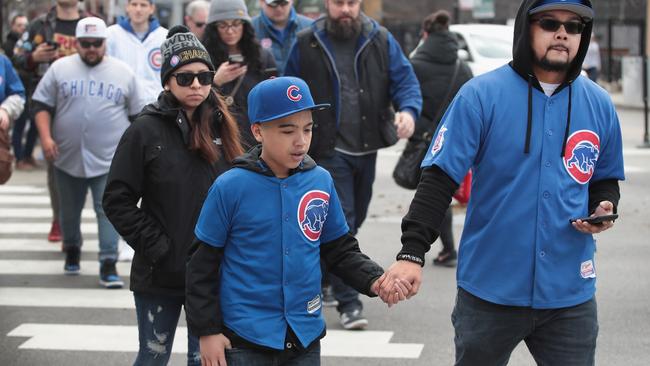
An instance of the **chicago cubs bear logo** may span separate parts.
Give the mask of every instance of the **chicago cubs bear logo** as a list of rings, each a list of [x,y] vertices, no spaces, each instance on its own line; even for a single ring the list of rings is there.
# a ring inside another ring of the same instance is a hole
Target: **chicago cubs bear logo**
[[[563,161],[566,170],[573,179],[580,184],[585,184],[589,182],[594,172],[595,166],[599,156],[600,148],[599,136],[592,131],[586,130],[580,130],[573,133],[567,140],[565,154]]]
[[[308,192],[303,195],[299,202],[298,211],[298,223],[300,229],[308,240],[313,241],[317,241],[320,237],[321,232],[327,218],[330,195],[324,191],[314,190]]]
[[[448,129],[443,125],[440,129],[432,147],[431,152],[431,153],[435,155],[438,151],[440,151],[444,142],[444,135],[445,133]]]
[[[149,66],[153,69],[157,71],[160,71],[162,64],[162,56],[160,48],[154,48],[149,52],[148,57]]]
[[[289,100],[296,102],[300,101],[302,99],[302,95],[298,92],[300,91],[299,87],[295,85],[292,85],[287,88],[287,92],[286,93]]]

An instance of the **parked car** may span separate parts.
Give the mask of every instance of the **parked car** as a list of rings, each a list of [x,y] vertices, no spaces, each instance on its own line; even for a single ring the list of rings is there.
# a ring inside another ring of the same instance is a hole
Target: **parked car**
[[[472,71],[474,76],[476,76],[495,69],[511,61],[512,59],[512,48],[514,32],[514,27],[505,25],[485,24],[455,24],[450,26],[450,32],[456,36],[459,44],[459,57],[467,62]],[[410,55],[411,57],[415,54],[417,47]],[[422,42],[421,40],[418,47]]]

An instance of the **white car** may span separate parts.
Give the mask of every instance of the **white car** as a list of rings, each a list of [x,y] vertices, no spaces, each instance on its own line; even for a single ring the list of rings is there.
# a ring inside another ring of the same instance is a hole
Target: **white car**
[[[456,24],[450,26],[450,32],[454,34],[458,37],[459,47],[459,56],[467,62],[475,77],[476,76],[495,69],[511,61],[513,44],[514,30],[512,26],[488,24]]]
[[[513,26],[489,24],[455,24],[450,26],[450,32],[456,36],[459,44],[459,57],[467,62],[474,76],[482,74],[495,69],[511,61],[512,59],[512,53],[514,30]],[[415,49],[410,55],[412,57],[415,53]]]

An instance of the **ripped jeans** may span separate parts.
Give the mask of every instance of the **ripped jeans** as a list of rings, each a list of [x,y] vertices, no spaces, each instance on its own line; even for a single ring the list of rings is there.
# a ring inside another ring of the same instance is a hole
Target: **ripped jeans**
[[[174,337],[182,306],[184,305],[184,296],[169,296],[134,292],[139,338],[139,351],[133,366],[167,365],[171,354]],[[200,366],[201,362],[198,338],[188,334],[188,345],[187,362],[188,366]]]

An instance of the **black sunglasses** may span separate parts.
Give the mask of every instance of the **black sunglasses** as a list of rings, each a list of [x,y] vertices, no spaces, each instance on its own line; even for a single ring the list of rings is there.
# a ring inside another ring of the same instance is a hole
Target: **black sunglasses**
[[[104,40],[89,41],[83,40],[79,40],[79,44],[81,47],[86,49],[91,47],[100,48],[103,44]]]
[[[175,77],[178,85],[184,87],[191,86],[195,78],[197,78],[200,84],[204,86],[211,85],[213,81],[214,73],[213,71],[205,71],[203,72],[195,73],[185,72],[177,73],[170,75]]]
[[[288,1],[284,1],[280,0],[282,1],[275,1],[269,4],[268,2],[267,5],[272,8],[275,8],[279,6],[286,6],[288,3]]]
[[[564,22],[555,19],[549,18],[541,18],[537,19],[533,19],[532,22],[538,22],[541,28],[546,31],[551,32],[555,32],[561,27],[559,26],[564,26],[565,31],[569,34],[581,34],[585,27],[585,23],[576,20]]]

